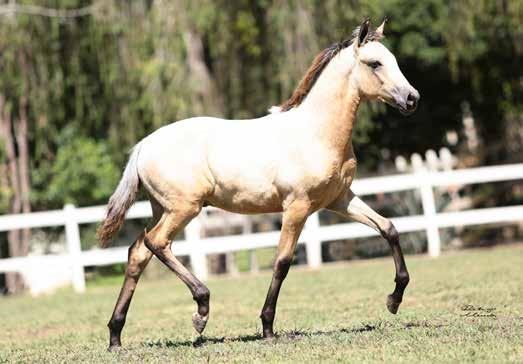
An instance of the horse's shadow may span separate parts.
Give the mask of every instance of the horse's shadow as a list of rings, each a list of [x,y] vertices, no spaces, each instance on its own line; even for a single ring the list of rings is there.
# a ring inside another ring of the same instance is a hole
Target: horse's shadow
[[[184,341],[164,340],[160,340],[153,342],[144,342],[143,345],[149,347],[171,348],[186,347],[193,347],[197,348],[207,344],[218,344],[234,342],[248,342],[265,340],[261,334],[250,334],[231,337],[213,337],[199,336],[196,340],[192,341],[188,340]],[[321,330],[313,331],[301,330],[285,331],[277,335],[274,340],[282,339],[298,339],[302,337],[309,337],[347,333],[358,333],[367,332],[375,330],[378,326],[374,325],[363,325],[365,326],[354,328],[344,328],[333,330]]]

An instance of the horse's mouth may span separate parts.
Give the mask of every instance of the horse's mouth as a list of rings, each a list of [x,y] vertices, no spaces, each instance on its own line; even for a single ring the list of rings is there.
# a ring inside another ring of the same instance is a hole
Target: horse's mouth
[[[397,108],[403,116],[408,116],[414,113],[415,109],[413,109],[409,110],[401,106],[398,106]]]
[[[381,97],[377,98],[383,102],[394,108],[396,108],[402,115],[407,116],[411,115],[416,109],[417,108],[409,109],[408,109],[403,105],[397,102],[393,99],[388,99]]]

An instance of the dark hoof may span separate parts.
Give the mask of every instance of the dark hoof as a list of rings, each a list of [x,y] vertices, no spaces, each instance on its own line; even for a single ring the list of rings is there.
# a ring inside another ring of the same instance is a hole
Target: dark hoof
[[[193,314],[192,319],[194,329],[200,334],[203,332],[206,326],[208,319],[209,315],[203,316],[202,316],[198,313],[197,312]]]
[[[268,341],[275,340],[276,338],[275,334],[273,333],[265,333],[264,332],[263,339]]]
[[[111,352],[119,352],[123,350],[121,345],[111,345],[108,347],[108,351]]]
[[[263,338],[268,340],[275,339],[276,337],[272,328],[273,327],[266,327],[268,328],[263,328],[262,333],[263,331]]]
[[[387,308],[392,314],[396,314],[398,311],[401,301],[397,302],[393,297],[392,295],[389,295],[387,299]]]

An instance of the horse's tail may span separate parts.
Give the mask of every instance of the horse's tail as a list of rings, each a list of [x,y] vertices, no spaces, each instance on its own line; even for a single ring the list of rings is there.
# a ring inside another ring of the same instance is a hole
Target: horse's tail
[[[135,201],[140,187],[140,181],[137,168],[137,162],[139,151],[141,146],[139,142],[133,149],[121,179],[114,193],[110,198],[107,208],[106,216],[97,231],[97,237],[102,248],[107,247],[113,237],[122,227],[127,211]]]

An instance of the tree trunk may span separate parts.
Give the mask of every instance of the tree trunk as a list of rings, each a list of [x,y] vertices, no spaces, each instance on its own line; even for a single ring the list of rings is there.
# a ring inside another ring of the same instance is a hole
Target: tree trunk
[[[16,137],[19,157],[18,162],[21,208],[21,212],[28,213],[31,211],[30,200],[30,188],[29,165],[28,130],[28,117],[27,113],[28,107],[28,82],[29,72],[25,55],[22,50],[19,54],[19,61],[23,77],[23,82],[22,93],[19,102],[19,122],[16,131]],[[29,252],[30,229],[23,229],[21,233],[20,249],[19,256],[26,256]]]
[[[5,171],[7,176],[2,179],[2,184],[7,183],[7,189],[10,194],[10,198],[8,212],[12,214],[30,211],[29,196],[28,148],[27,141],[27,114],[26,110],[27,106],[27,88],[24,87],[24,96],[20,101],[20,110],[21,112],[19,125],[16,131],[16,139],[13,135],[15,129],[13,124],[11,112],[6,104],[4,95],[0,93],[0,138],[5,149],[6,161],[4,164]],[[23,256],[27,255],[29,246],[29,229],[23,231],[17,230],[10,230],[7,235],[8,243],[8,255],[11,257]],[[7,273],[5,277],[7,292],[11,294],[21,292],[24,288],[24,284],[22,276],[18,273]],[[17,158],[16,151],[17,146],[21,159]]]
[[[5,97],[0,94],[0,135],[3,140],[6,156],[6,166],[8,186],[11,195],[8,213],[19,213],[21,209],[21,203],[17,168],[15,148],[12,133],[12,125],[11,114],[5,104]],[[5,277],[7,293],[15,293],[23,290],[23,281],[19,273],[7,273]],[[19,256],[20,242],[20,232],[17,230],[8,231],[7,237],[8,241],[8,252],[9,256]]]
[[[205,62],[204,55],[204,50],[202,38],[200,34],[194,30],[189,30],[184,33],[184,41],[187,54],[187,62],[190,72],[194,89],[195,99],[194,101],[204,109],[196,112],[201,113],[215,115],[222,115],[224,110],[222,98],[218,91],[213,77]]]

